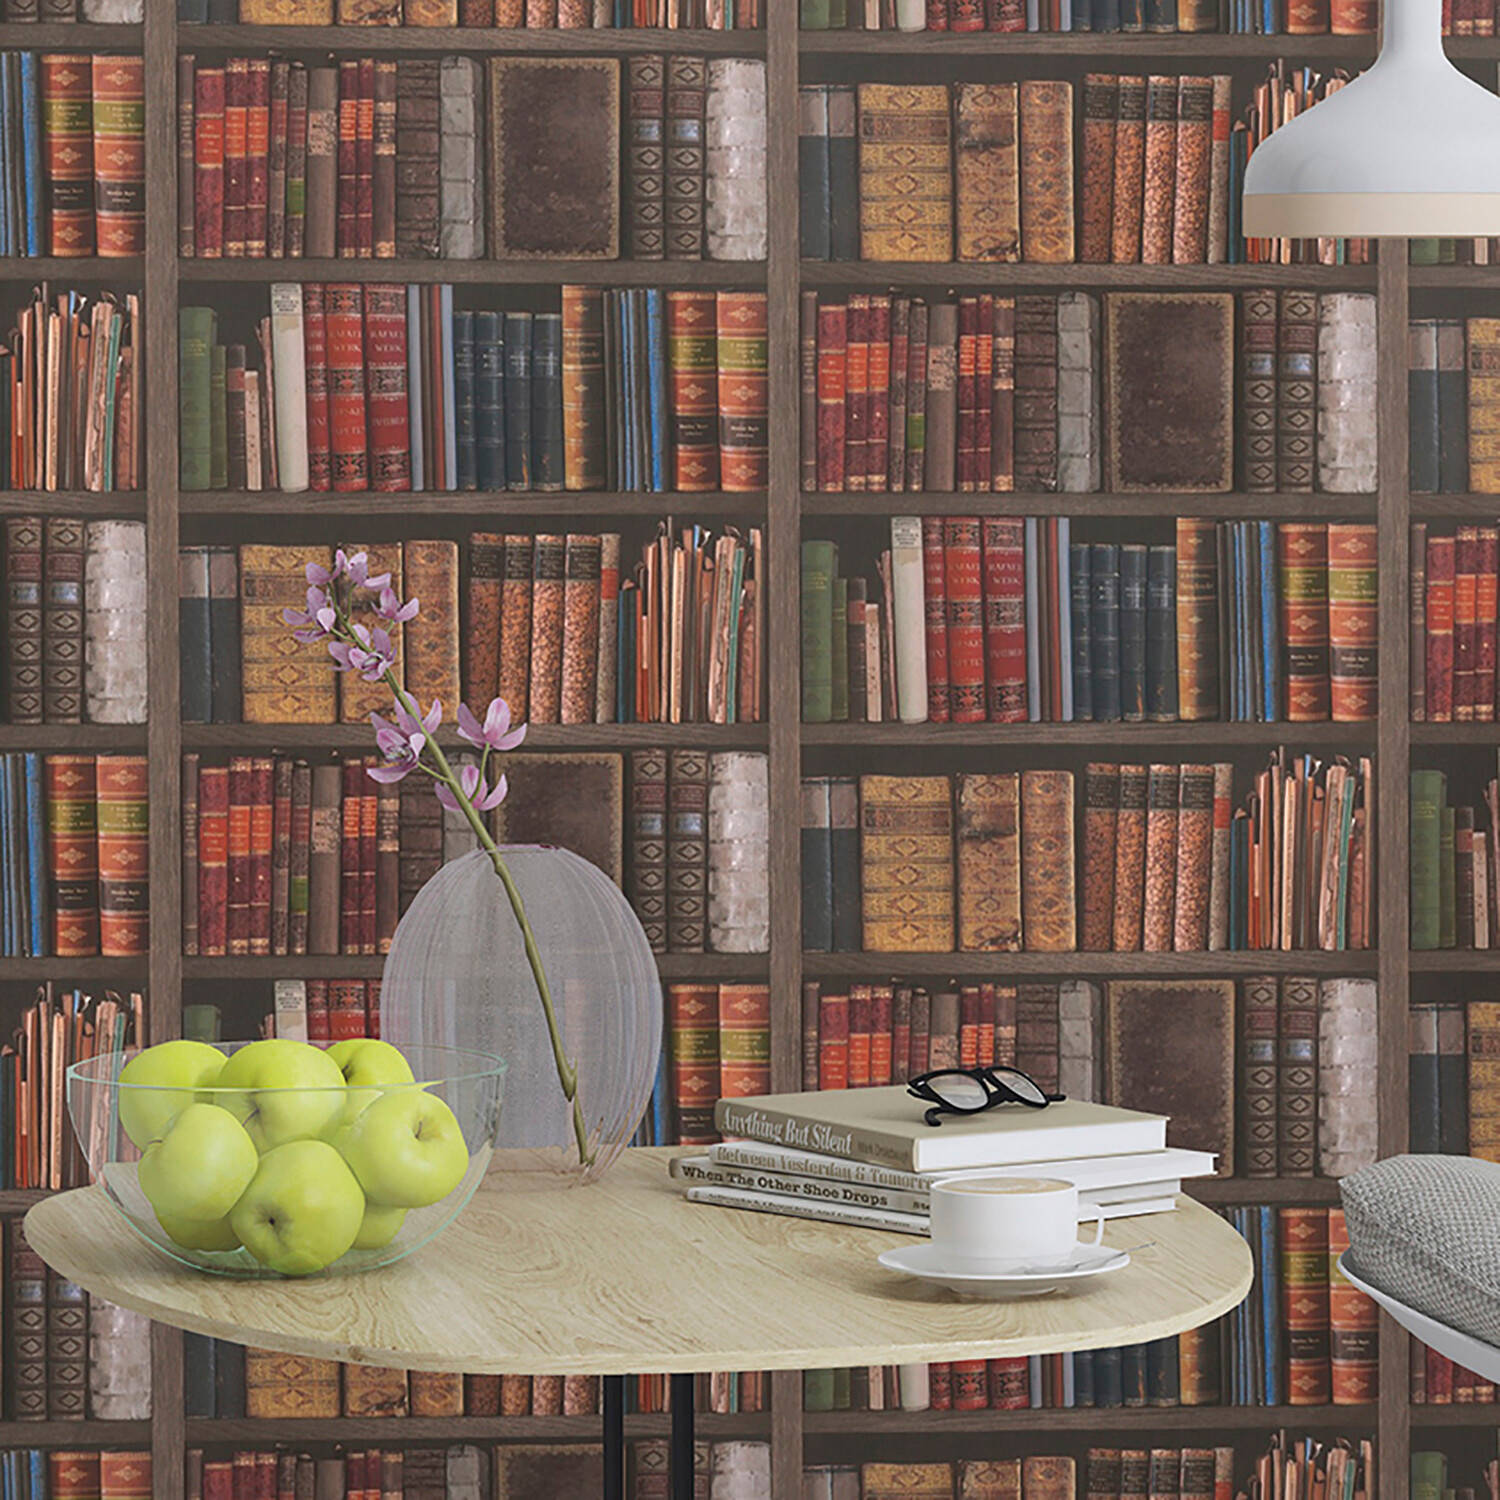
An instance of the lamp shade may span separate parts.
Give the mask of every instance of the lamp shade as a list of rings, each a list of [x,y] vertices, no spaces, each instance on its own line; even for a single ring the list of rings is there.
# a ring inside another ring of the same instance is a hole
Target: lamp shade
[[[1278,129],[1252,151],[1244,176],[1243,232],[1248,236],[1500,236],[1500,99],[1453,67],[1442,51],[1441,0],[1384,0],[1382,51],[1373,65],[1360,76]]]

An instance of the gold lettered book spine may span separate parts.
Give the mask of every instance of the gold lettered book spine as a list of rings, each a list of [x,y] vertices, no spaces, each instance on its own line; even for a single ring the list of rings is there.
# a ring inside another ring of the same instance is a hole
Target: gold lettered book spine
[[[877,952],[949,952],[954,948],[954,868],[952,792],[948,777],[864,776],[860,784],[862,895],[864,949]]]
[[[859,1492],[861,1500],[953,1500],[953,1473],[951,1463],[945,1462],[910,1464],[896,1463],[866,1463],[861,1466]]]
[[[1019,85],[1020,146],[1020,212],[1021,258],[1027,262],[1066,263],[1074,260],[1073,87],[1069,81],[1023,80]]]
[[[397,26],[402,24],[402,0],[337,0],[337,25],[374,25]]]
[[[864,261],[948,262],[953,257],[951,137],[949,95],[947,85],[858,84],[860,255]]]
[[[406,1370],[377,1366],[349,1364],[344,1367],[343,1394],[343,1414],[347,1417],[404,1417],[409,1415],[409,1396]]]
[[[239,0],[239,24],[256,25],[291,25],[324,26],[334,24],[334,0]]]
[[[957,1500],[1022,1500],[1020,1459],[981,1460],[959,1459],[956,1464]]]
[[[408,1375],[411,1416],[416,1417],[456,1417],[464,1415],[464,1378],[461,1374],[445,1372],[432,1372],[412,1370]]]
[[[420,700],[424,711],[436,697],[446,705],[456,705],[459,695],[458,544],[449,540],[412,540],[404,544],[404,581],[410,596],[420,600],[420,613],[405,627],[406,689]],[[476,706],[482,717],[484,705]]]
[[[1068,952],[1077,948],[1074,858],[1074,777],[1069,771],[1033,770],[1021,774],[1022,924],[1025,950],[1037,952]]]
[[[456,27],[459,23],[458,0],[404,0],[404,24],[411,27]]]
[[[1467,322],[1467,351],[1469,428],[1468,449],[1470,489],[1477,493],[1491,494],[1500,493],[1500,318],[1470,318]]]
[[[337,1361],[312,1358],[247,1347],[245,1351],[245,1415],[250,1418],[334,1419],[340,1415],[340,1367]]]
[[[954,172],[956,192],[957,260],[980,262],[1011,262],[1020,259],[1019,180],[1016,83],[956,83]]]
[[[331,567],[332,553],[328,547],[245,545],[240,550],[241,633],[243,722],[251,723],[333,724],[336,720],[337,694],[334,666],[322,646],[298,643],[283,617],[284,608],[304,609],[307,589],[305,570],[309,562]]]
[[[1019,774],[1013,772],[994,775],[960,773],[957,779],[957,858],[958,946],[961,951],[1018,951],[1021,946],[1021,890]]]

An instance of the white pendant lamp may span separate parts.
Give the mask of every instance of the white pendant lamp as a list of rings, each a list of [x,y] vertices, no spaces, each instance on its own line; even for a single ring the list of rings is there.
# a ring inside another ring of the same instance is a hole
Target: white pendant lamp
[[[1500,236],[1500,99],[1453,67],[1444,54],[1441,27],[1442,0],[1384,0],[1381,54],[1366,72],[1275,131],[1251,153],[1244,179],[1243,232],[1248,236]]]

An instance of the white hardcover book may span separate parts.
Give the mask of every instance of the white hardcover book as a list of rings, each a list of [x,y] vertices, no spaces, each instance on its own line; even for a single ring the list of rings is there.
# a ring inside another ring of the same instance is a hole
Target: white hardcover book
[[[1100,314],[1098,298],[1089,292],[1073,291],[1058,295],[1057,418],[1059,491],[1087,494],[1099,490],[1101,475]]]
[[[761,260],[767,253],[766,121],[766,80],[764,60],[745,58],[715,58],[709,60],[704,124],[705,138],[704,222],[706,256],[712,260]]]
[[[928,690],[926,666],[925,613],[921,519],[912,515],[891,517],[891,563],[898,719],[906,723],[926,722],[928,715]]]
[[[761,953],[769,949],[769,861],[767,837],[748,838],[731,833],[740,815],[768,806],[768,757],[761,751],[729,751],[712,754],[709,759],[707,867],[709,949],[716,952]]]
[[[1377,989],[1373,978],[1337,978],[1323,981],[1320,986],[1317,1068],[1318,1114],[1318,1169],[1321,1175],[1340,1178],[1375,1162],[1378,1144],[1377,1098],[1378,1048]]]
[[[274,982],[275,1037],[307,1042],[306,982],[299,979],[279,979]]]
[[[446,1452],[446,1493],[449,1500],[482,1500],[487,1465],[480,1449],[472,1444],[450,1446]],[[342,1493],[343,1464],[340,1460],[340,1487],[337,1493]]]
[[[746,1189],[713,1185],[696,1185],[688,1188],[686,1196],[690,1202],[761,1212],[892,1232],[925,1235],[928,1231],[927,1216],[886,1210],[870,1209],[812,1201],[788,1195],[757,1192]]]
[[[882,660],[880,604],[870,600],[866,605],[865,631],[866,641],[866,675],[864,687],[866,698],[866,722],[877,723],[883,720],[882,683]]]
[[[463,56],[444,56],[440,65],[440,96],[441,102],[439,148],[440,194],[440,246],[443,259],[475,259],[483,254],[484,218],[482,200],[483,172],[478,161],[478,66],[474,59]]]
[[[1330,492],[1372,492],[1376,489],[1378,448],[1375,406],[1377,385],[1376,320],[1375,298],[1372,293],[1343,292],[1321,294],[1318,305],[1317,364],[1317,452],[1319,489]]]
[[[1101,992],[1098,985],[1086,980],[1063,980],[1059,986],[1059,1026],[1058,1089],[1071,1099],[1095,1100],[1102,1089],[1102,1057]]]
[[[143,1421],[151,1418],[151,1322],[143,1315],[90,1296],[88,1323],[89,1356],[88,1361],[90,1415],[100,1421]]]
[[[912,32],[925,30],[926,21],[926,0],[896,0],[896,21],[899,30]]]
[[[263,441],[261,388],[259,371],[246,370],[244,376],[246,489],[257,493],[264,488],[263,475],[263,460],[266,452]]]
[[[902,1410],[915,1411],[930,1409],[930,1373],[928,1363],[899,1364],[897,1379],[900,1406]]]
[[[146,543],[144,522],[127,520],[88,521],[85,533],[84,614],[84,684],[87,719],[97,723],[145,723],[147,714]],[[203,595],[207,593],[207,555],[200,558]]]
[[[770,1453],[769,1443],[757,1440],[736,1440],[732,1441],[716,1441],[711,1445],[709,1500],[771,1500]]]
[[[273,283],[270,289],[272,357],[276,374],[274,386],[274,413],[280,488],[287,493],[307,491],[309,483],[306,386],[302,288],[299,282]]]

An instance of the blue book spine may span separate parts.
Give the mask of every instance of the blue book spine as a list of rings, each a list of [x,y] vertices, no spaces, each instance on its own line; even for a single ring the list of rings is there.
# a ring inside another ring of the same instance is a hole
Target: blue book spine
[[[1072,1368],[1074,1406],[1079,1407],[1095,1407],[1095,1351],[1078,1351],[1070,1356]]]
[[[31,1500],[41,1500],[49,1494],[46,1471],[47,1456],[45,1450],[32,1448],[29,1452],[30,1466]]]
[[[1260,1206],[1257,1211],[1259,1218],[1261,1293],[1260,1303],[1264,1344],[1264,1405],[1273,1406],[1281,1405],[1281,1375],[1282,1349],[1280,1275],[1277,1233],[1277,1210],[1271,1206]]]
[[[565,461],[562,410],[562,318],[558,313],[537,313],[533,320],[532,385],[532,475],[534,488],[543,491],[560,491],[565,483]]]
[[[503,490],[506,486],[505,446],[504,355],[501,315],[493,311],[479,311],[474,316],[474,406],[476,478],[478,490],[488,493]]]
[[[15,834],[18,823],[17,812],[11,796],[12,775],[9,756],[5,767],[6,775],[0,782],[0,868],[4,873],[3,883],[0,883],[0,939],[5,957],[17,957],[20,951],[17,943],[15,918],[15,895],[11,873],[19,866],[14,862]]]
[[[1070,573],[1071,619],[1071,671],[1073,686],[1073,701],[1076,717],[1081,721],[1089,721],[1094,715],[1091,675],[1092,667],[1091,613],[1090,608],[1091,586],[1090,547],[1086,542],[1069,547],[1068,562]]]
[[[670,1141],[668,1071],[665,1038],[659,1058],[656,1081],[652,1096],[651,1111],[653,1134],[658,1142]]]
[[[0,252],[9,257],[17,255],[17,207],[13,194],[13,166],[14,144],[12,133],[16,118],[15,55],[7,53],[0,62],[0,161],[4,162],[3,190],[0,194]]]
[[[1147,549],[1142,545],[1130,544],[1120,548],[1119,602],[1120,672],[1121,717],[1126,721],[1139,722],[1145,719]]]
[[[1120,547],[1112,543],[1094,543],[1091,549],[1091,582],[1089,602],[1092,647],[1091,670],[1093,691],[1092,716],[1096,722],[1117,722],[1122,716],[1121,612],[1120,607]]]
[[[442,373],[444,422],[442,437],[445,457],[445,489],[451,491],[457,488],[456,409],[456,401],[453,335],[453,288],[451,284],[443,284],[439,289],[439,334],[441,342],[439,353],[439,367]]]
[[[1273,521],[1259,521],[1260,602],[1262,653],[1264,688],[1263,710],[1265,722],[1276,722],[1281,716],[1282,686],[1281,673],[1282,651],[1277,585],[1277,528]]]
[[[663,298],[661,289],[653,288],[646,291],[646,305],[648,360],[648,388],[650,421],[651,490],[660,494],[668,488],[668,389]]]
[[[1222,584],[1229,604],[1230,648],[1228,659],[1230,674],[1226,697],[1230,719],[1242,722],[1246,716],[1245,670],[1246,662],[1246,617],[1244,592],[1243,541],[1242,527],[1232,523],[1228,529],[1228,573]]]
[[[455,451],[455,477],[457,490],[470,491],[477,489],[477,460],[475,414],[475,387],[474,314],[466,309],[454,313],[452,323]]]
[[[506,457],[507,488],[514,491],[531,490],[531,393],[532,313],[523,311],[507,311],[504,315]]]
[[[623,422],[620,483],[622,491],[634,491],[644,488],[637,463],[638,453],[636,442],[637,421],[636,414],[639,392],[635,376],[635,328],[634,323],[635,293],[627,288],[619,297],[620,331],[621,407]]]
[[[1122,1350],[1118,1347],[1112,1347],[1093,1351],[1094,1391],[1094,1405],[1099,1408],[1117,1408],[1123,1405],[1122,1366]]]
[[[42,756],[35,752],[27,752],[25,758],[25,789],[27,854],[27,876],[31,893],[30,914],[29,952],[33,957],[46,955],[47,875],[45,861],[44,805],[42,779]]]
[[[179,633],[181,718],[185,723],[209,723],[212,715],[211,619],[209,593],[209,553],[205,546],[184,547],[179,554]]]
[[[420,492],[426,488],[425,418],[422,348],[421,286],[413,284],[407,287],[407,335],[409,438],[412,490]]]

